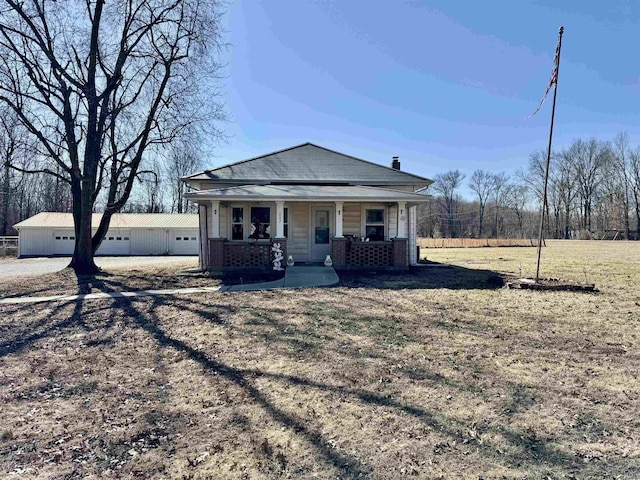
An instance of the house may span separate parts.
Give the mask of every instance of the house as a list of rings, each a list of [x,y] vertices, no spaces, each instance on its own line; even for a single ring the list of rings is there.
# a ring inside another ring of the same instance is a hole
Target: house
[[[214,272],[237,270],[266,270],[273,267],[273,247],[281,249],[285,260],[290,256],[296,264],[307,262],[323,262],[329,254],[337,270],[362,269],[405,269],[416,262],[416,206],[431,200],[424,192],[432,180],[401,171],[398,158],[394,157],[390,168],[309,143],[186,176],[182,180],[193,189],[185,197],[199,205],[201,245],[200,266]]]
[[[111,219],[109,229],[95,255],[196,255],[200,252],[198,228],[199,219],[197,214],[114,214]],[[14,225],[19,233],[19,256],[72,256],[75,244],[75,233],[72,213],[42,212]],[[92,224],[95,233],[101,219],[101,213],[93,213]]]

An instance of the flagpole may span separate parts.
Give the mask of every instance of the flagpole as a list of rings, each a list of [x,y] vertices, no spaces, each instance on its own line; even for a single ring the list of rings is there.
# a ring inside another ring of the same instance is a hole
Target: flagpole
[[[562,37],[564,32],[564,28],[562,25],[559,29],[556,64],[555,69],[555,82],[551,118],[547,156],[544,184],[543,197],[543,201],[540,218],[539,236],[537,250],[537,263],[535,280],[536,284],[539,280],[539,276],[541,256],[541,251],[543,235],[544,221],[545,213],[547,205],[547,194],[551,152],[554,123],[558,81],[559,76],[560,54],[561,53]]]

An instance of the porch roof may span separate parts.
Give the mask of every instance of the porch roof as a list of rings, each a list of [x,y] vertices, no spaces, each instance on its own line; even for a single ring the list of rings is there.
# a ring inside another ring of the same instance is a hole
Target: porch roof
[[[186,197],[195,202],[212,200],[227,201],[242,201],[253,200],[314,202],[321,201],[340,201],[351,202],[355,201],[376,202],[406,202],[412,204],[423,203],[430,200],[430,195],[400,191],[368,186],[339,186],[317,185],[247,185],[198,191],[185,194]]]

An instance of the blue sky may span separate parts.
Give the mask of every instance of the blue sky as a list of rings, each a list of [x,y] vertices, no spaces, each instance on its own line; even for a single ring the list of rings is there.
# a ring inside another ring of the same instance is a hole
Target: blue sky
[[[393,155],[400,156],[403,170],[429,177],[450,169],[459,169],[469,177],[475,168],[511,173],[527,164],[530,151],[546,146],[551,108],[551,96],[537,115],[528,119],[543,95],[551,73],[559,25],[566,27],[563,41],[553,149],[569,144],[573,138],[594,136],[607,141],[623,130],[628,132],[634,145],[640,144],[640,68],[633,46],[640,44],[640,1],[588,1],[519,0],[451,1],[292,0],[236,1],[229,4],[226,25],[229,46],[225,84],[227,106],[233,120],[225,128],[230,140],[214,150],[207,167],[229,163],[308,141],[388,166]]]

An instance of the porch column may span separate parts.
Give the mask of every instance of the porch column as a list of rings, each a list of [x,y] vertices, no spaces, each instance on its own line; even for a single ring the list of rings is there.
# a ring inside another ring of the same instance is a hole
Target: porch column
[[[408,214],[406,206],[406,202],[398,202],[398,207],[397,211],[398,215],[397,224],[397,238],[407,238],[407,223]]]
[[[335,202],[335,238],[343,238],[343,202]]]
[[[220,201],[211,201],[211,216],[212,234],[212,238],[220,238]]]
[[[284,202],[280,201],[276,201],[276,233],[275,238],[285,238],[284,231]]]

